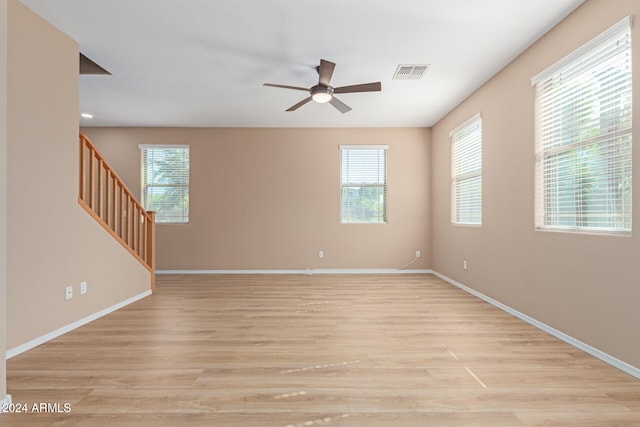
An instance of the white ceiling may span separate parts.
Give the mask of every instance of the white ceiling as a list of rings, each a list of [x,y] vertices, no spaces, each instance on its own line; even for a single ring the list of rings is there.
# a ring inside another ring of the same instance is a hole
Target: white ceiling
[[[94,114],[94,119],[81,119],[82,126],[302,127],[416,127],[431,126],[583,2],[579,0],[185,0],[21,0],[28,6],[79,43],[81,52],[111,72],[112,76],[80,75],[80,110]],[[328,104],[309,103],[292,113],[284,110],[307,96],[305,92],[261,86],[264,82],[309,87],[317,83],[316,67],[321,57],[336,63],[332,86],[382,81],[382,92],[343,94],[338,98],[354,109],[343,115]],[[431,64],[423,80],[391,80],[398,64]]]

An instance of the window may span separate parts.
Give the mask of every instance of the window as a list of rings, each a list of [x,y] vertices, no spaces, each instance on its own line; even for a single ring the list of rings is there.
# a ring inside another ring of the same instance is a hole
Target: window
[[[139,145],[142,152],[142,199],[143,205],[146,210],[156,211],[156,221],[166,223],[189,223],[189,147],[185,145]]]
[[[386,172],[387,146],[383,145],[340,145],[341,155],[341,189],[342,223],[386,223]]]
[[[452,145],[452,222],[456,224],[463,224],[480,225],[482,221],[482,134],[481,117],[479,113],[450,133]]]
[[[598,231],[627,233],[631,232],[632,112],[631,18],[627,17],[561,61],[532,79],[536,96],[536,224],[537,228],[573,231]]]

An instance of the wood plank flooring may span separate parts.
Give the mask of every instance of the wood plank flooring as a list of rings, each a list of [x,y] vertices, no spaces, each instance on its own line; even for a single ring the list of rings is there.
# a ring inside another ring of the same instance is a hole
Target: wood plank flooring
[[[640,426],[640,381],[564,343],[431,275],[324,275],[320,276],[268,275],[158,276],[156,294],[7,361],[8,389],[15,403],[26,403],[29,413],[0,414],[0,426],[241,426],[314,427],[531,426],[554,425],[577,426]],[[59,412],[33,413],[33,403],[59,404]]]

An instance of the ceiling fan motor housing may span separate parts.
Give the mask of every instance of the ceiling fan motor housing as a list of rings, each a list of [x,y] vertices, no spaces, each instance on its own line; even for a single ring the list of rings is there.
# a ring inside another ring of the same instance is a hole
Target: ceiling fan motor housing
[[[319,84],[310,88],[310,93],[314,101],[321,103],[325,103],[330,101],[333,96],[334,91],[333,87]]]

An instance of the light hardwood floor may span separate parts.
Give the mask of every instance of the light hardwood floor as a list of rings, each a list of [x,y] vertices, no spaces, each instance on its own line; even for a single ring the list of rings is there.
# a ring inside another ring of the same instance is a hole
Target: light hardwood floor
[[[27,414],[0,414],[0,426],[243,426],[312,427],[534,426],[539,425],[640,426],[640,381],[550,336],[431,275],[209,276],[158,276],[156,294],[7,361],[8,387],[15,403],[49,403],[70,404],[70,413]]]

